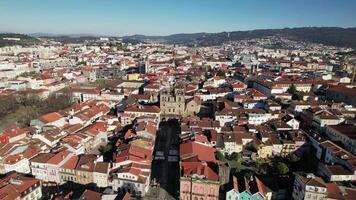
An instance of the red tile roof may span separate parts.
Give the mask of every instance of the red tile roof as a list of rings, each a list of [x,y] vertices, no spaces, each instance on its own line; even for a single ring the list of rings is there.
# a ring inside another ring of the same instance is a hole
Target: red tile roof
[[[58,153],[47,161],[48,164],[52,164],[56,165],[58,164],[65,158],[70,154],[70,152],[65,150],[66,151],[62,151]]]
[[[56,121],[62,118],[63,116],[56,112],[51,112],[53,113],[50,113],[43,115],[39,118],[42,122],[49,123]]]
[[[10,138],[18,136],[24,134],[30,133],[31,131],[29,129],[23,128],[22,129],[18,128],[10,128],[4,131],[5,132],[0,133],[1,136],[5,136]]]
[[[199,162],[182,162],[181,165],[181,167],[183,171],[183,176],[187,176],[189,177],[195,174],[202,175],[206,177],[206,179],[214,181],[218,181],[219,179],[219,175],[207,165],[203,163]]]
[[[355,97],[356,95],[356,89],[350,88],[348,88],[344,86],[329,85],[328,91],[329,91],[333,92],[338,93],[352,97]]]
[[[68,169],[75,169],[77,164],[79,160],[79,157],[77,155],[73,155],[70,159],[61,166],[61,168]]]
[[[40,180],[34,178],[28,177],[23,176],[16,173],[12,173],[3,178],[7,185],[6,186],[1,188],[0,191],[0,198],[5,200],[9,199],[10,200],[15,199],[19,197],[22,197],[24,192],[30,188],[35,186],[35,184],[37,188],[40,184]],[[13,184],[13,181],[16,181],[16,184]]]
[[[151,161],[152,159],[152,150],[146,149],[142,147],[136,145],[130,144],[124,144],[120,146],[119,147],[119,153],[114,157],[115,162],[119,162],[130,159],[135,160],[142,161],[146,160],[147,161]]]
[[[355,200],[356,198],[356,189],[352,188],[346,188],[345,190],[347,194],[345,197],[345,200]]]
[[[340,199],[340,200],[344,199],[343,195],[341,191],[338,186],[334,183],[326,183],[328,195],[327,196],[328,199]]]
[[[101,198],[102,194],[97,192],[95,192],[91,190],[86,189],[83,193],[79,199],[92,200],[101,200]]]
[[[180,155],[182,159],[186,159],[192,157],[197,157],[198,160],[203,161],[212,162],[216,162],[215,155],[215,149],[211,147],[200,144],[196,142],[188,142],[190,143],[185,143],[180,145]]]
[[[153,106],[149,105],[143,105],[136,104],[132,105],[125,109],[125,112],[135,112],[152,113],[158,113],[160,112],[160,108],[157,106],[151,105]]]

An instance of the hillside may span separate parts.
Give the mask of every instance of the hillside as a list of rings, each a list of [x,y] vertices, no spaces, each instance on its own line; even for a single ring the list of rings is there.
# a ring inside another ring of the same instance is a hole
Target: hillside
[[[35,44],[39,44],[41,42],[38,39],[27,35],[22,34],[8,33],[0,33],[0,47],[7,46],[19,45],[26,46]],[[11,40],[11,39],[15,39],[15,38],[20,40]],[[7,38],[8,38],[10,39],[6,39]]]
[[[232,41],[237,41],[247,39],[261,38],[269,36],[278,36],[287,38],[292,40],[309,42],[318,43],[326,45],[331,45],[339,47],[350,47],[356,49],[356,28],[323,27],[304,27],[300,28],[270,29],[265,29],[246,31],[220,32],[221,33],[190,33],[174,34],[166,36],[155,36],[135,35],[122,37],[124,42],[138,43],[139,42],[159,42],[175,44],[179,44],[205,46],[219,45],[225,42]],[[21,34],[4,33],[0,35],[0,47],[10,45],[26,45],[37,44],[41,42],[37,38]],[[71,36],[58,36],[42,34],[42,38],[49,38],[64,43],[81,43],[90,40],[97,40],[100,36],[79,36],[75,37]],[[3,38],[20,38],[20,41],[7,40],[3,40]]]
[[[52,39],[58,42],[65,43],[63,44],[74,43],[84,43],[86,41],[92,41],[100,39],[98,38],[100,37],[92,36],[72,36],[62,35],[60,36],[41,36],[40,38],[48,39]]]
[[[319,43],[327,45],[331,45],[341,47],[349,47],[356,48],[356,28],[349,28],[327,27],[305,27],[303,28],[296,28],[274,29],[266,29],[247,31],[239,31],[215,33],[205,33],[183,34],[175,34],[167,36],[151,36],[137,35],[122,37],[128,39],[132,39],[144,41],[163,41],[169,43],[179,44],[198,45],[202,46],[219,45],[225,42],[230,41],[236,41],[246,39],[260,38],[270,36],[279,36],[294,40],[310,42]]]

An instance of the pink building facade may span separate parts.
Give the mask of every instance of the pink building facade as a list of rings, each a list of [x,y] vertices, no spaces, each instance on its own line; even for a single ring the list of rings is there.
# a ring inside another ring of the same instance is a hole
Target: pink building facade
[[[183,200],[218,200],[219,198],[219,183],[218,181],[206,180],[188,177],[181,177],[180,182],[180,199]]]

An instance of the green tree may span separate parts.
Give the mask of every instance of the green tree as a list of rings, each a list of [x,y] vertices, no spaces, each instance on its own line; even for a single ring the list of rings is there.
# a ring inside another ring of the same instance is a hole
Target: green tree
[[[289,162],[290,162],[294,163],[299,161],[300,160],[300,156],[299,158],[295,153],[290,153],[292,154],[289,154],[287,158]]]
[[[83,61],[79,62],[76,64],[77,66],[82,65],[86,65],[88,63],[86,61]]]
[[[220,161],[224,161],[225,163],[226,160],[224,156],[220,151],[216,151],[215,156],[216,159]]]
[[[275,169],[278,175],[279,174],[287,174],[289,172],[289,168],[288,167],[285,163],[281,162],[277,162],[275,168]]]
[[[231,160],[233,160],[237,161],[241,159],[241,154],[239,153],[233,152],[235,153],[232,153],[230,157],[231,157]]]
[[[292,99],[295,100],[302,100],[303,96],[303,94],[297,90],[295,85],[293,84],[288,88],[287,92],[291,94],[292,94]]]
[[[226,78],[226,73],[223,71],[219,70],[216,75],[221,77]]]
[[[288,88],[287,92],[293,95],[297,93],[298,92],[295,85],[293,84]]]
[[[192,81],[192,77],[189,75],[187,76],[186,77],[187,81],[191,82]]]
[[[175,67],[178,67],[181,63],[179,60],[174,60]]]

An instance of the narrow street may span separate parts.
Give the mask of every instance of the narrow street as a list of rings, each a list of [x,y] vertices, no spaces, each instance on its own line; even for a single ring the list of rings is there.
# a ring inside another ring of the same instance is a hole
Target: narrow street
[[[158,197],[160,199],[179,199],[179,181],[180,177],[179,158],[179,140],[180,126],[178,120],[173,119],[166,122],[161,122],[158,131],[155,145],[154,156],[152,164],[151,182],[156,184],[159,188],[157,188],[159,192]]]

